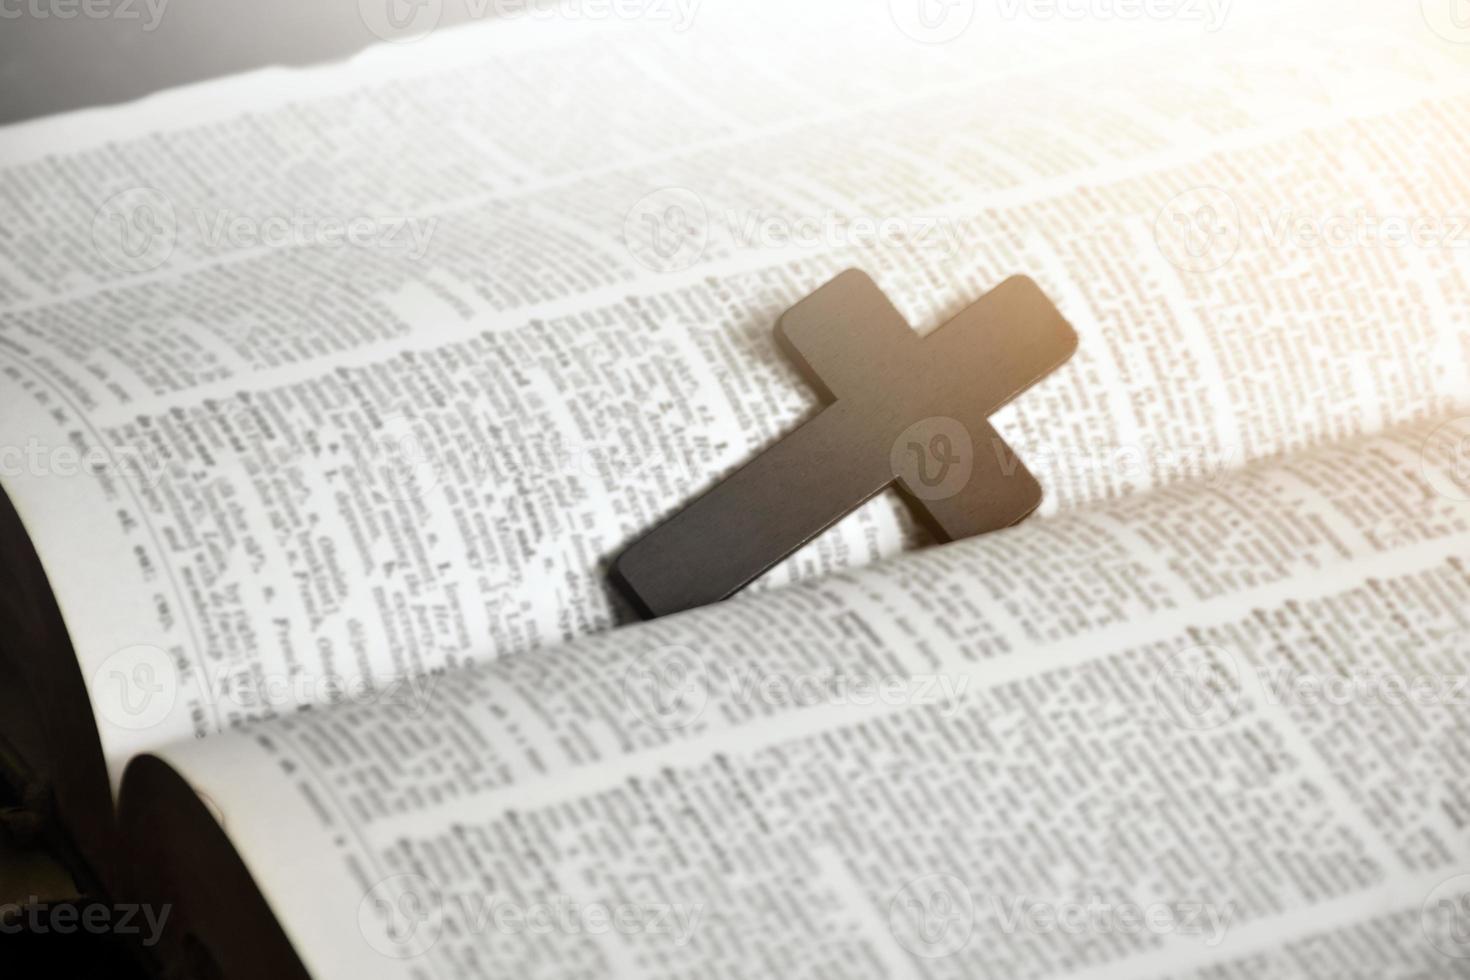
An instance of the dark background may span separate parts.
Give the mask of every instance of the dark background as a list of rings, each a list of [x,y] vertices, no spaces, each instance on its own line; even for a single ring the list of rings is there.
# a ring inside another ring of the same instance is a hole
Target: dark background
[[[5,0],[0,5],[0,124],[96,105],[127,101],[168,87],[273,64],[295,65],[340,59],[380,39],[366,27],[360,4],[415,3],[441,4],[441,0],[166,0],[155,30],[144,31],[151,18],[145,0],[95,0],[91,2],[133,15],[132,19],[117,15],[89,19],[80,12],[83,0]],[[441,27],[461,22],[494,9],[482,0],[442,0]],[[78,11],[71,20],[56,17],[56,9]],[[32,7],[39,7],[48,16],[36,16]]]

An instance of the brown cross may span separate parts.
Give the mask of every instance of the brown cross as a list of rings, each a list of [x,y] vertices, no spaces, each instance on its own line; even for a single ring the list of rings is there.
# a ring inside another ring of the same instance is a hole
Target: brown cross
[[[613,565],[613,576],[645,617],[666,615],[726,599],[879,492],[896,483],[940,540],[955,540],[1015,525],[1035,511],[1043,495],[1039,484],[991,426],[988,417],[1063,364],[1078,347],[1074,331],[1032,279],[1011,278],[922,340],[866,273],[846,271],[785,313],[777,327],[778,340],[828,404],[825,409],[626,550]]]

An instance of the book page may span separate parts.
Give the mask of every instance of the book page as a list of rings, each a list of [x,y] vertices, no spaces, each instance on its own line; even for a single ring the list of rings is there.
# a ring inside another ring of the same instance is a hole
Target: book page
[[[1446,978],[1464,975],[1470,891],[1470,418],[1305,453],[1203,485],[1165,489],[817,581],[585,640],[553,653],[475,667],[435,690],[429,713],[359,707],[307,713],[160,753],[208,798],[312,975],[391,977],[1101,977]]]
[[[996,418],[997,428],[1045,484],[1049,513],[1227,471],[1254,459],[1450,412],[1468,397],[1464,249],[1456,248],[1466,99],[1462,55],[1415,18],[1394,18],[1396,29],[1238,4],[1228,18],[1096,25],[1003,15],[944,45],[927,44],[884,3],[704,6],[691,23],[544,18],[478,25],[312,72],[271,71],[6,131],[0,154],[0,430],[4,486],[37,542],[82,662],[114,775],[133,752],[318,703],[418,703],[424,678],[471,662],[551,646],[628,620],[602,573],[608,558],[819,406],[771,339],[777,315],[844,267],[867,269],[925,332],[1014,272],[1037,278],[1078,330],[1083,349],[1067,368]],[[925,542],[894,497],[875,500],[767,577],[761,587],[826,576]],[[1414,241],[1380,236],[1384,220],[1435,219]]]

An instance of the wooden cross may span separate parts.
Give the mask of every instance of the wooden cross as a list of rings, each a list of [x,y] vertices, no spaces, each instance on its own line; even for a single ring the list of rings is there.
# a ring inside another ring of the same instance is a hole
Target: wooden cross
[[[926,338],[920,338],[866,273],[846,271],[785,313],[777,327],[778,340],[829,406],[625,551],[611,572],[643,616],[662,616],[726,599],[876,494],[895,483],[913,502],[917,513],[941,540],[955,540],[1015,525],[1035,511],[1042,497],[1040,485],[990,425],[989,416],[1063,364],[1078,347],[1074,331],[1032,279],[1012,277]]]

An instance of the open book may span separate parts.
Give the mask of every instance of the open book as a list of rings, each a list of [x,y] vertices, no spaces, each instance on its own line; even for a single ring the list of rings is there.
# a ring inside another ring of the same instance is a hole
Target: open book
[[[0,426],[5,496],[0,716],[5,761],[109,887],[170,911],[162,952],[206,975],[352,977],[1459,977],[1470,966],[1470,288],[1467,55],[1413,5],[1369,16],[1337,4],[1153,5],[1151,19],[1047,17],[1048,5],[1000,4],[951,38],[883,1],[623,11],[515,17],[375,49],[337,68],[256,74],[5,130],[0,145]],[[1082,337],[1073,362],[993,420],[1049,494],[1040,518],[984,539],[934,547],[895,497],[876,498],[732,602],[641,625],[605,583],[612,556],[817,407],[770,334],[781,311],[844,268],[864,268],[926,330],[1016,272],[1039,281]]]

